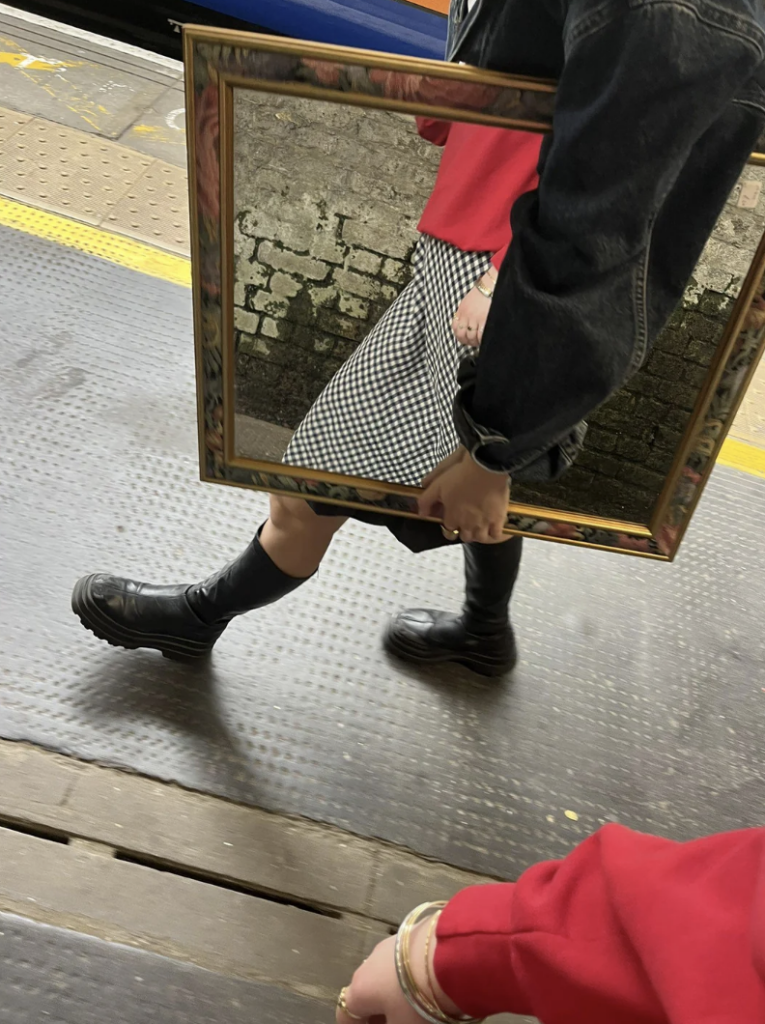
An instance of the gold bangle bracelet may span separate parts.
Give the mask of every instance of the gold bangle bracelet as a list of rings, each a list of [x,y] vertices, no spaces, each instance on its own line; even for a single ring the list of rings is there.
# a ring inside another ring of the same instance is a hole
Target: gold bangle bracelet
[[[429,963],[429,951],[438,918],[446,903],[440,902],[421,905],[409,914],[402,924],[396,940],[394,954],[397,974],[402,993],[411,1007],[429,1024],[482,1024],[480,1019],[465,1017],[452,1017],[444,1012],[437,1003]],[[427,984],[432,992],[426,994],[417,983],[411,966],[410,946],[411,935],[415,927],[429,916],[433,916],[426,941],[426,970]]]
[[[484,296],[490,299],[493,298],[494,290],[490,290],[484,287],[480,279],[475,286],[478,291]]]
[[[451,1019],[442,1011],[433,998],[432,1000],[417,984],[411,965],[410,948],[411,933],[419,920],[409,921],[404,931],[401,950],[402,962],[409,992],[421,1009],[425,1010],[432,1020],[434,1018],[444,1024],[451,1024]]]
[[[424,953],[425,969],[425,975],[430,994],[435,1004],[438,1005],[434,981],[432,975],[430,964],[430,951],[434,934],[436,930],[441,913],[439,909],[432,917],[426,937]]]

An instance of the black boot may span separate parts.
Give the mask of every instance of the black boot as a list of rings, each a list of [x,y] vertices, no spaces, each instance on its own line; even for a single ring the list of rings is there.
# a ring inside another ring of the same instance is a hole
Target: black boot
[[[297,588],[305,579],[291,577],[281,572],[265,552],[257,535],[242,554],[228,565],[201,583],[190,585],[158,586],[103,574],[90,575],[78,581],[72,594],[72,608],[85,627],[110,644],[130,649],[149,648],[160,650],[166,657],[197,658],[207,655],[230,621],[236,616],[274,602]]]
[[[499,676],[511,671],[517,662],[516,645],[508,614],[509,603],[519,570],[522,542],[519,536],[498,545],[468,544],[463,546],[465,563],[466,593],[462,615],[453,615],[439,611],[420,609],[403,611],[392,620],[384,637],[384,648],[394,656],[416,664],[458,663],[483,676]]]

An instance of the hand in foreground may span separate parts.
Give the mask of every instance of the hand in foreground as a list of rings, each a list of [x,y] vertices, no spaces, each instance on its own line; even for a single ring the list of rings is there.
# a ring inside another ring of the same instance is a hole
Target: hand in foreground
[[[480,346],[486,322],[491,305],[492,299],[481,293],[476,284],[462,300],[454,316],[452,323],[453,332],[456,338],[461,344],[472,347]]]
[[[358,1024],[359,1020],[377,1024],[423,1024],[422,1019],[409,1004],[402,993],[397,977],[394,955],[396,939],[392,937],[381,942],[356,972],[350,985],[345,991],[346,1014],[338,1005],[336,1019],[338,1024]],[[414,929],[411,938],[411,964],[417,986],[422,990],[430,993],[442,1010],[451,1016],[457,1016],[460,1012],[438,986],[433,970],[433,962],[436,944],[435,935],[431,939],[429,951],[430,977],[426,976],[424,961],[425,947],[429,922],[425,921]]]
[[[461,447],[439,464],[423,481],[424,492],[418,503],[419,513],[423,516],[442,519],[444,534],[456,541],[484,543],[498,543],[506,539],[502,533],[506,520],[510,491],[509,477],[505,474],[492,473],[476,464],[465,448]]]

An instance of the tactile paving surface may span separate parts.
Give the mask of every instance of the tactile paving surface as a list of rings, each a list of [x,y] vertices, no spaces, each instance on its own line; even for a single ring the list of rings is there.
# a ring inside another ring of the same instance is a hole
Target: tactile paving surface
[[[35,119],[20,128],[8,138],[0,153],[0,191],[5,196],[71,216],[93,225],[101,223],[152,163],[151,158],[110,141],[40,119]]]
[[[336,824],[359,834],[377,836],[467,868],[511,877],[535,859],[562,853],[606,820],[679,837],[761,822],[765,781],[761,741],[765,725],[765,653],[762,627],[765,557],[761,526],[765,481],[718,469],[676,565],[669,566],[538,542],[528,543],[514,610],[523,660],[510,684],[476,683],[456,669],[426,676],[387,663],[378,645],[385,616],[403,606],[457,606],[461,596],[459,551],[445,550],[412,557],[383,531],[354,524],[340,534],[318,577],[283,602],[233,623],[208,666],[189,670],[151,653],[115,651],[85,632],[69,610],[70,587],[80,574],[105,569],[164,582],[192,580],[216,568],[246,544],[267,509],[264,496],[198,483],[190,293],[182,289],[4,229],[0,233],[0,391],[2,572],[0,576],[0,733],[250,803]]]
[[[187,256],[190,249],[187,174],[185,169],[120,144],[68,127],[0,107],[0,195],[38,209],[43,209],[92,226],[102,226],[114,232]]]
[[[332,1020],[332,1011],[321,1004],[271,986],[230,978],[151,953],[0,913],[0,976],[2,980],[1,1023],[8,1024],[138,1024],[154,1021],[169,1024],[316,1024]]]
[[[8,109],[0,107],[0,146],[4,143],[13,135],[32,120],[32,116]]]
[[[155,161],[105,219],[103,226],[137,239],[143,240],[182,254],[188,254],[190,249],[189,224],[189,209],[187,175],[185,168],[175,167],[160,161]]]

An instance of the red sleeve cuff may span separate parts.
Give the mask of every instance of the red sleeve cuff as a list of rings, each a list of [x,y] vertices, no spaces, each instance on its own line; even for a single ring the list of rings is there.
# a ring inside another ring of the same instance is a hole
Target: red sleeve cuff
[[[514,973],[512,959],[512,908],[515,885],[510,883],[472,886],[457,895],[442,912],[438,927],[434,966],[437,980],[446,994],[463,1013],[482,1018],[502,1013],[527,1014],[531,1012]]]

